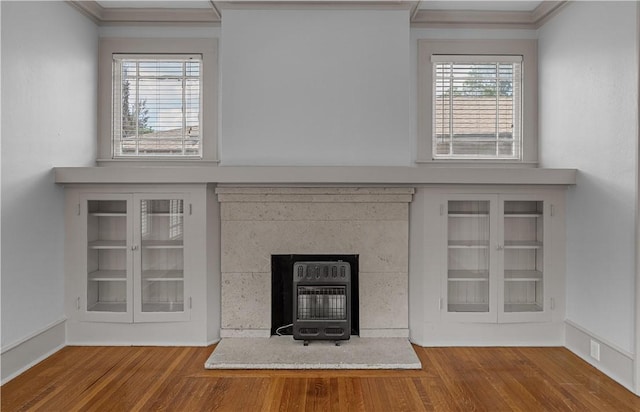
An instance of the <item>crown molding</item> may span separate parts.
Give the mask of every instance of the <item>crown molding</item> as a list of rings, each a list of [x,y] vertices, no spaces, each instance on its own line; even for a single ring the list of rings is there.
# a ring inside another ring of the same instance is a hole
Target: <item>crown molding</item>
[[[492,28],[537,29],[568,4],[570,0],[556,1],[544,1],[533,11],[488,11],[436,10],[420,9],[420,1],[323,1],[209,1],[211,7],[198,9],[186,8],[105,8],[93,0],[65,0],[71,5],[87,16],[98,25],[141,24],[190,25],[220,24],[224,10],[250,9],[259,10],[275,9],[279,10],[320,9],[343,10],[409,10],[411,26],[415,28]]]
[[[227,10],[249,9],[256,10],[307,10],[311,9],[330,10],[408,10],[412,13],[419,8],[420,1],[406,1],[402,0],[388,1],[319,1],[312,0],[310,1],[214,1],[217,8],[222,11]]]
[[[565,0],[563,1],[544,1],[537,7],[532,12],[532,17],[537,29],[543,25],[550,19],[557,14],[566,6],[572,1],[568,0]]]
[[[67,2],[87,16],[98,25],[127,24],[151,24],[196,25],[216,23],[220,23],[221,19],[220,14],[213,1],[210,1],[210,8],[124,8],[106,8],[102,6],[94,0],[67,0]]]
[[[421,9],[417,11],[411,23],[412,27],[419,28],[499,28],[522,29],[537,29],[557,13],[571,1],[566,0],[564,1],[544,1],[535,9],[531,11],[492,11],[436,10]]]
[[[221,23],[222,10],[239,9],[248,9],[261,10],[272,9],[287,10],[304,9],[371,10],[409,10],[412,17],[416,14],[419,9],[420,1],[334,1],[244,1],[238,2],[209,0],[210,8],[204,9],[180,8],[105,8],[93,0],[66,0],[69,4],[83,13],[98,25],[139,24],[196,24]]]

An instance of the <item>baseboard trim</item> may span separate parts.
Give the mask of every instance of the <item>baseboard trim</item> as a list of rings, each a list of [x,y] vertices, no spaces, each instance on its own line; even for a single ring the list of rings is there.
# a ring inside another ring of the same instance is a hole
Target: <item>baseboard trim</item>
[[[207,345],[205,346],[211,346],[211,345],[219,343],[221,340],[221,338],[218,338],[214,339],[207,341]]]
[[[66,346],[66,329],[65,331],[66,317],[48,325],[44,328],[31,334],[24,338],[18,341],[3,347],[0,354],[0,363],[2,367],[0,374],[0,384],[5,384],[38,363],[42,361]]]
[[[569,320],[565,320],[566,331],[565,332],[565,346],[572,352],[620,384],[633,393],[634,360],[635,355],[613,344],[593,333],[587,329]],[[592,340],[600,344],[600,360],[597,360],[590,356],[590,345]]]

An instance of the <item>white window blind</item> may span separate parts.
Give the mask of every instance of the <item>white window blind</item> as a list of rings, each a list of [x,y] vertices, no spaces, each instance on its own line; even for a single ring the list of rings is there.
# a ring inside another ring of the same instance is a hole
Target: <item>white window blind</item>
[[[114,158],[139,157],[202,157],[201,133],[201,73],[202,57],[198,55],[142,55],[118,54],[113,56],[113,128]]]
[[[522,56],[450,55],[432,55],[431,60],[433,67],[433,159],[521,159],[522,138],[521,133],[522,61]]]

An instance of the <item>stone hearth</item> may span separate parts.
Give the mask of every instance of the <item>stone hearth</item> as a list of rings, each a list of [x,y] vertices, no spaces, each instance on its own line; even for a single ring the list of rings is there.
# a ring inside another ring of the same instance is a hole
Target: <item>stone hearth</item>
[[[271,254],[356,254],[360,258],[359,289],[360,337],[408,337],[408,212],[414,189],[405,187],[266,187],[220,186],[216,190],[221,206],[221,263],[222,279],[221,302],[221,337],[269,337],[271,328]]]

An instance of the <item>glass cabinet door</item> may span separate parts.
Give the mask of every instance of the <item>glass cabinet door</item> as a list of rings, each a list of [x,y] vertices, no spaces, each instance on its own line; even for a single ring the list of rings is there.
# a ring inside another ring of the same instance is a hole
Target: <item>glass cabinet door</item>
[[[90,197],[85,197],[82,202],[86,207],[86,229],[87,233],[86,256],[86,315],[96,320],[118,320],[131,321],[123,318],[131,314],[130,292],[129,288],[130,270],[130,264],[128,220],[128,202],[126,198],[103,197],[97,195]]]
[[[176,198],[138,198],[139,212],[140,268],[137,284],[138,288],[136,296],[140,303],[138,307],[140,315],[158,313],[164,314],[171,313],[183,314],[185,310],[184,275],[184,199]]]
[[[491,235],[491,200],[448,200],[447,207],[447,296],[447,312],[487,313],[492,312],[492,286],[490,253]]]
[[[504,313],[517,312],[542,312],[544,308],[544,212],[544,202],[535,200],[505,200],[503,204],[504,212],[503,216],[504,222],[504,265],[503,308]]]

